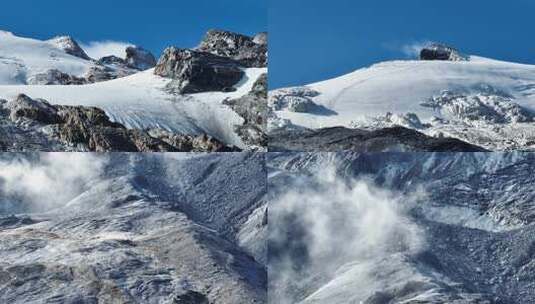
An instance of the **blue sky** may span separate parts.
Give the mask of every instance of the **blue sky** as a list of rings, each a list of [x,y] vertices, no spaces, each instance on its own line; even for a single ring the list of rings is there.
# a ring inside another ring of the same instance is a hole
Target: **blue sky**
[[[413,45],[426,41],[444,42],[458,48],[465,53],[511,61],[535,64],[535,0],[511,0],[507,1],[489,0],[453,0],[445,1],[411,0],[400,1],[392,0],[269,0],[270,52],[270,88],[305,84],[338,76],[380,61],[407,58],[407,50]]]
[[[83,1],[61,0],[10,0],[2,2],[0,13],[0,29],[10,31],[20,36],[42,39],[47,39],[59,34],[67,34],[82,42],[111,40],[128,42],[143,46],[158,55],[166,46],[171,45],[182,47],[191,47],[196,46],[206,31],[212,28],[220,28],[248,34],[267,30],[267,0],[195,0],[191,1],[179,0],[95,0]]]

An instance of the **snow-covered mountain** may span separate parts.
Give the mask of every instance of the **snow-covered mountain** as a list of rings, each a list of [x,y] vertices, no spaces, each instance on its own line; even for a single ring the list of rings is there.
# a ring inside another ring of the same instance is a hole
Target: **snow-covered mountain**
[[[263,154],[237,153],[189,154],[185,153],[114,153],[104,154],[82,153],[54,153],[32,154],[2,153],[0,159],[0,303],[195,303],[234,304],[267,303],[266,295],[267,215],[265,167]]]
[[[272,111],[268,126],[273,130],[290,125],[314,129],[338,126],[369,130],[376,130],[387,127],[400,126],[416,130],[432,137],[452,137],[491,150],[535,150],[535,66],[494,60],[480,57],[463,55],[452,48],[433,45],[422,50],[421,60],[390,61],[377,64],[340,77],[300,87],[287,88],[270,91],[268,103]]]
[[[530,153],[386,153],[364,154],[347,152],[329,153],[269,153],[268,158],[269,242],[268,289],[270,303],[511,303],[532,303],[535,297],[534,258],[534,181],[535,157]]]
[[[71,37],[60,37],[45,41],[19,37],[7,32],[0,32],[0,98],[9,101],[16,100],[20,93],[35,99],[43,99],[53,105],[96,107],[104,111],[111,121],[118,123],[129,129],[147,130],[155,129],[180,135],[195,136],[205,135],[215,138],[228,146],[243,149],[262,149],[264,138],[264,119],[249,128],[249,133],[238,130],[248,123],[247,115],[237,113],[223,101],[238,100],[250,94],[261,75],[267,74],[267,67],[248,67],[233,59],[211,54],[231,47],[226,44],[206,45],[202,51],[187,50],[200,58],[183,57],[172,62],[170,57],[161,58],[156,69],[149,68],[157,63],[151,54],[141,48],[130,47],[126,49],[126,58],[110,56],[94,60],[89,57]],[[254,38],[222,31],[207,33],[205,39],[214,42],[213,33],[226,33],[227,42],[235,38],[248,43],[241,45],[232,45],[232,50],[252,61],[258,52],[267,52],[267,46],[253,42]],[[26,132],[46,137],[46,126],[38,126],[30,129],[18,124],[11,129],[22,128],[21,133]],[[187,84],[191,87],[196,86],[197,90],[187,92],[179,87]],[[266,97],[256,96],[255,102],[266,105]],[[233,69],[234,74],[224,72],[223,66]],[[171,73],[172,66],[183,70]],[[220,87],[212,84],[216,82],[227,85]],[[41,150],[54,150],[44,146]],[[264,117],[263,112],[256,115]]]

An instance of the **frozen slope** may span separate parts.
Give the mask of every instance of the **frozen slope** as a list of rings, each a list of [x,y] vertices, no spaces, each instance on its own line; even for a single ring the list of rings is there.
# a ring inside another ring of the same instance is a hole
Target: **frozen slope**
[[[0,31],[0,85],[11,84],[26,84],[28,80],[34,75],[47,72],[48,70],[55,69],[67,74],[77,76],[83,76],[89,69],[93,65],[92,61],[76,57],[68,54],[63,50],[59,48],[51,41],[43,41],[27,38],[18,37],[9,32]]]
[[[173,132],[187,134],[198,134],[205,133],[215,137],[228,144],[244,148],[242,141],[234,131],[234,126],[242,123],[243,119],[221,102],[227,98],[237,98],[247,94],[251,90],[254,83],[260,75],[268,71],[264,68],[251,68],[245,70],[245,75],[241,82],[236,85],[237,91],[228,93],[218,92],[201,93],[192,95],[174,95],[166,93],[163,89],[170,80],[154,75],[153,69],[118,79],[88,85],[54,86],[38,86],[0,85],[0,98],[10,100],[23,93],[33,98],[44,98],[52,104],[94,106],[101,108],[108,114],[113,121],[121,123],[130,128],[162,128]]]
[[[377,121],[386,120],[403,125],[403,118],[385,119],[387,113],[402,116],[408,113],[414,113],[424,123],[431,123],[431,128],[421,128],[423,132],[429,135],[435,135],[439,132],[493,149],[530,148],[529,140],[522,141],[522,138],[514,138],[513,129],[520,130],[524,138],[532,138],[535,129],[524,121],[507,122],[499,124],[500,132],[494,132],[492,127],[496,127],[496,122],[489,125],[487,121],[464,117],[447,109],[421,105],[434,96],[440,96],[444,91],[470,98],[490,96],[505,104],[518,106],[527,111],[535,111],[535,66],[505,62],[472,56],[469,61],[454,62],[448,61],[395,61],[380,63],[337,78],[311,84],[301,88],[292,88],[276,90],[270,93],[270,104],[275,113],[271,125],[280,126],[285,118],[293,124],[309,128],[318,128],[334,126],[361,127],[377,127]],[[287,105],[291,98],[299,97],[303,89],[313,90],[305,98],[320,106],[322,111],[291,111]],[[516,143],[510,146],[505,143],[488,144],[487,141],[498,141],[500,136],[510,137]],[[477,126],[476,134],[463,134],[462,128]],[[457,108],[465,106],[462,101],[455,101]],[[485,112],[478,108],[469,108],[473,112]],[[449,124],[439,123],[435,117],[441,120],[447,120]],[[493,110],[497,107],[492,105],[488,107]],[[409,127],[420,128],[409,123]]]

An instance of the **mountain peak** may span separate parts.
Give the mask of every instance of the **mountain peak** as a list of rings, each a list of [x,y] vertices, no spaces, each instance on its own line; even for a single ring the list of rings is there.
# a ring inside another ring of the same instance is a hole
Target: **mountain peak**
[[[84,59],[89,60],[91,59],[74,39],[70,36],[56,36],[48,41],[60,49],[64,51],[68,54]]]
[[[256,39],[245,35],[223,30],[213,29],[208,31],[204,38],[197,49],[204,52],[208,52],[219,56],[228,57],[238,61],[241,64],[246,67],[267,67],[267,47],[266,38],[262,43],[262,37],[257,35]]]
[[[420,60],[434,60],[455,61],[468,61],[468,56],[461,54],[457,49],[442,43],[430,43],[422,48],[420,52]]]

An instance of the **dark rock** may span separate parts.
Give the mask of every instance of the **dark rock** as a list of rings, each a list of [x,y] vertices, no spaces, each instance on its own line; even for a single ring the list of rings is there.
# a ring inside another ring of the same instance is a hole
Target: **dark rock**
[[[148,131],[136,129],[128,129],[121,124],[111,121],[103,110],[95,107],[55,105],[50,105],[46,100],[34,99],[22,94],[9,103],[0,99],[0,151],[16,151],[29,149],[43,151],[83,151],[112,152],[116,151],[133,152],[224,152],[240,151],[238,148],[227,146],[218,140],[206,135],[193,136],[173,133],[158,129]],[[44,133],[40,130],[46,125],[50,132]]]
[[[122,58],[112,55],[111,56],[107,56],[100,58],[97,62],[98,64],[103,65],[109,64],[114,65],[126,65],[126,61]]]
[[[49,40],[49,41],[59,48],[66,52],[66,53],[86,60],[90,60],[91,59],[79,45],[72,37],[68,36],[59,36]]]
[[[155,68],[155,74],[160,76],[175,79],[168,86],[169,90],[179,94],[196,93],[210,91],[222,91],[232,87],[240,81],[244,74],[237,64],[234,60],[204,52],[169,47],[164,52]]]
[[[92,66],[86,74],[85,77],[89,83],[101,82],[104,81],[111,80],[127,76],[133,74],[137,71],[129,68],[125,66],[121,67],[122,66],[117,66],[114,68],[109,67],[105,65],[99,64],[97,63],[96,65]]]
[[[228,147],[218,140],[205,134],[196,136],[185,135],[170,133],[166,131],[160,130],[153,130],[148,132],[150,135],[161,140],[166,143],[174,147],[177,151],[184,152],[236,152],[241,150],[234,147]]]
[[[137,46],[131,46],[126,48],[126,58],[125,62],[129,67],[134,68],[138,70],[146,70],[154,67],[157,63],[155,58],[153,54],[149,52],[149,51]]]
[[[432,60],[455,61],[465,61],[469,59],[458,51],[454,48],[444,45],[435,43],[427,46],[422,49],[420,53],[420,60]]]
[[[58,137],[63,141],[74,145],[81,144],[87,144],[92,137],[95,127],[125,128],[122,125],[111,122],[103,110],[95,107],[71,106],[58,106],[58,114],[61,118],[61,124],[58,128]]]
[[[118,151],[139,152],[173,152],[177,150],[168,144],[158,139],[149,136],[146,132],[139,130],[130,130],[123,128],[101,127],[91,130],[88,146],[91,151],[102,152]]]
[[[84,78],[73,76],[62,72],[56,69],[51,69],[44,73],[37,74],[31,77],[28,81],[29,84],[34,85],[79,85],[86,84],[87,80]]]
[[[224,101],[224,103],[228,105],[239,115],[244,119],[244,124],[235,127],[238,134],[246,144],[251,145],[264,147],[267,145],[266,122],[268,108],[267,107],[267,74],[262,74],[254,84],[250,93],[240,98]]]
[[[386,128],[373,131],[358,129],[353,129],[342,127],[333,127],[314,130],[304,129],[297,130],[284,128],[272,131],[269,135],[269,151],[339,151],[346,150],[360,152],[410,151],[415,152],[481,152],[486,150],[482,148],[454,138],[438,138],[430,137],[417,131],[403,127],[398,127]]]
[[[246,67],[267,67],[268,61],[267,33],[261,33],[252,38],[248,36],[221,30],[209,30],[198,48],[198,50],[211,53],[217,55],[231,58],[236,60]]]
[[[60,119],[57,113],[57,109],[53,106],[49,104],[46,100],[38,99],[32,99],[26,95],[22,94],[19,94],[16,99],[13,100],[5,105],[10,111],[10,117],[12,121],[16,121],[22,118],[35,121],[41,123],[48,124],[52,124],[57,123]]]
[[[189,290],[186,293],[176,296],[173,301],[174,304],[209,304],[209,302],[206,296],[198,292]]]

